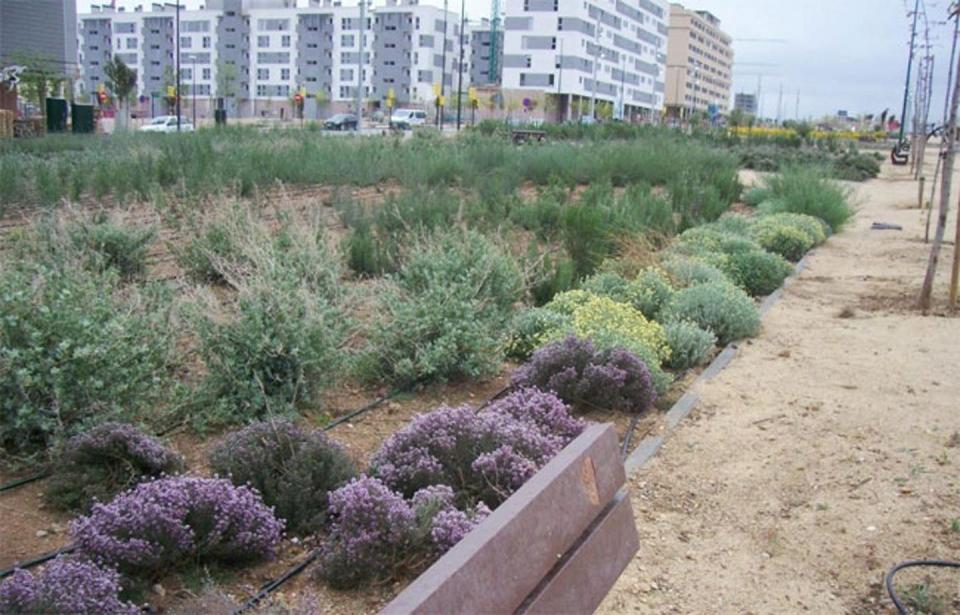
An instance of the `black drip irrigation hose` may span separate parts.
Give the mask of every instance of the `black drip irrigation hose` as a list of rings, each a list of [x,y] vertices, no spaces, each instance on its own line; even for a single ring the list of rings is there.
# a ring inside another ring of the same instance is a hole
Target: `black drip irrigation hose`
[[[48,477],[52,473],[48,470],[42,471],[32,475],[11,481],[0,486],[0,492],[2,492],[16,488]]]
[[[381,404],[415,387],[417,383],[398,388],[387,394],[377,399],[354,411],[337,418],[321,429],[324,431],[329,431],[341,424],[349,421],[375,408]]]
[[[888,594],[898,611],[899,615],[909,615],[910,612],[902,602],[896,592],[893,585],[893,579],[897,572],[906,568],[913,567],[937,567],[960,568],[960,562],[956,561],[942,560],[909,560],[900,563],[893,567],[887,574],[885,578],[885,583]]]
[[[287,581],[300,573],[314,561],[318,558],[321,550],[317,549],[312,552],[303,560],[292,567],[278,577],[264,584],[256,594],[251,597],[242,605],[231,612],[231,615],[239,615],[253,608],[261,601]]]
[[[76,550],[75,545],[69,545],[56,550],[39,556],[33,559],[18,564],[0,571],[0,578],[4,578],[12,574],[17,570],[30,568],[41,564],[51,560],[61,555],[69,554]]]

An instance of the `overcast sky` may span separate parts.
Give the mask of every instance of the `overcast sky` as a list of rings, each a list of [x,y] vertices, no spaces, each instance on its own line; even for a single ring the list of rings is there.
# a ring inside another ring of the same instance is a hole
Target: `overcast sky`
[[[756,92],[762,75],[762,110],[765,116],[776,117],[781,85],[783,89],[781,112],[783,119],[793,118],[797,110],[798,91],[800,117],[818,117],[844,109],[852,114],[879,113],[888,108],[899,117],[907,60],[909,29],[906,2],[913,4],[912,0],[700,0],[686,3],[689,8],[708,10],[721,19],[723,29],[733,37],[735,54],[734,91]],[[941,116],[953,26],[944,25],[948,0],[926,0],[935,62],[937,87],[931,116]],[[473,20],[489,16],[489,0],[465,0],[467,17]],[[148,5],[150,0],[116,0],[119,6]],[[77,0],[80,13],[89,10],[90,0]],[[203,0],[183,0],[187,7],[198,7]],[[444,0],[420,0],[426,4],[442,5]],[[450,8],[459,12],[459,0],[451,0]]]

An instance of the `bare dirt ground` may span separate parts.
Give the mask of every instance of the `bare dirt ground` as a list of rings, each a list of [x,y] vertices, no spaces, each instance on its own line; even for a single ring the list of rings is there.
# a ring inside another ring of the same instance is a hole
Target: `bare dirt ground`
[[[605,613],[894,613],[881,583],[885,571],[901,560],[919,558],[960,559],[960,425],[957,345],[960,340],[960,321],[944,307],[952,245],[942,252],[934,314],[926,317],[912,310],[930,250],[923,242],[924,218],[916,208],[917,188],[905,170],[887,167],[879,179],[854,187],[857,219],[809,258],[808,265],[765,319],[762,335],[741,347],[738,357],[722,374],[700,387],[701,401],[688,422],[681,425],[650,464],[630,479],[641,544],[639,552],[599,610]],[[960,613],[960,574],[926,570],[899,574],[899,586],[935,613]],[[902,232],[869,230],[873,221],[901,224]],[[929,156],[926,176],[932,177],[934,156]],[[953,215],[947,237],[953,237]]]

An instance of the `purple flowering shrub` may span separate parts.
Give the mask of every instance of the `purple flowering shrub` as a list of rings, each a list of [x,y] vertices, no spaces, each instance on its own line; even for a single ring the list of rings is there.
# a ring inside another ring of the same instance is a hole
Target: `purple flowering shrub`
[[[68,613],[72,615],[135,615],[141,611],[135,605],[120,600],[118,596],[121,588],[119,573],[111,569],[104,569],[89,561],[60,557],[46,565],[41,572],[35,573],[25,570],[18,570],[0,584],[0,613],[7,615],[18,615],[52,613]]]
[[[80,517],[71,523],[71,533],[80,554],[98,564],[114,567],[124,574],[149,576],[159,574],[188,560],[230,563],[271,557],[282,536],[283,522],[277,519],[253,489],[235,486],[225,479],[208,479],[182,476],[146,482],[118,496],[111,503],[94,505],[89,515]]]
[[[104,423],[70,439],[55,457],[50,483],[44,495],[47,502],[58,509],[87,511],[95,500],[105,501],[147,478],[179,473],[184,469],[183,459],[156,439],[143,433],[130,424]]]
[[[330,528],[321,550],[318,576],[335,588],[353,588],[370,582],[388,580],[402,574],[416,574],[459,541],[490,512],[482,503],[467,512],[454,508],[454,491],[446,485],[431,486],[419,491],[409,501],[376,478],[364,476],[356,478],[330,494],[329,510],[331,518]]]
[[[650,370],[642,360],[624,348],[615,348],[597,351],[591,342],[571,335],[565,339],[547,345],[535,352],[529,361],[515,371],[512,377],[512,385],[520,387],[535,387],[555,393],[561,400],[582,409],[599,408],[630,413],[639,413],[651,407],[657,396]]]
[[[211,467],[215,473],[228,478],[236,485],[249,485],[257,490],[266,504],[273,507],[276,516],[285,519],[288,532],[307,533],[320,529],[324,520],[329,492],[345,483],[356,475],[354,464],[340,445],[329,439],[322,431],[304,432],[289,420],[277,419],[253,424],[228,436],[210,455]]]
[[[384,483],[408,497],[424,487],[441,484],[452,487],[459,505],[468,506],[481,501],[493,506],[499,505],[582,430],[583,424],[572,418],[563,402],[554,395],[535,390],[520,390],[496,402],[479,414],[467,406],[454,408],[443,407],[419,417],[385,441],[372,460],[373,474],[382,479]]]

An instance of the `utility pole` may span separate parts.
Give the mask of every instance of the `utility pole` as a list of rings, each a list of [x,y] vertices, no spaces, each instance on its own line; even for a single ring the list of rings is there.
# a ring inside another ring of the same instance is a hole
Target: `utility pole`
[[[175,86],[176,104],[177,126],[177,132],[181,132],[181,84],[180,65],[181,61],[180,56],[180,0],[176,0],[175,11],[176,16],[175,20],[176,24],[175,31],[175,51],[176,55],[175,62]]]
[[[914,57],[917,23],[919,12],[919,6],[920,0],[915,0],[915,4],[913,14],[907,72],[905,82],[902,109],[900,120],[900,128],[898,138],[898,148],[903,142],[905,127],[905,123],[909,95],[910,81]]]
[[[939,210],[936,230],[928,262],[927,270],[918,301],[918,307],[925,312],[930,308],[932,291],[949,210],[953,172],[956,154],[957,124],[958,105],[960,105],[960,63],[958,63],[958,71],[955,77],[954,87],[951,102],[950,118],[945,127],[945,155],[941,180]],[[957,256],[955,252],[955,262]]]
[[[459,51],[458,76],[457,116],[457,131],[459,132],[461,128],[462,104],[463,66],[465,27],[466,23],[465,10],[465,0],[461,0],[461,19],[459,37],[460,50]]]
[[[191,74],[192,78],[191,94],[192,98],[191,108],[192,107],[193,126],[195,130],[197,128],[196,105],[196,56],[193,54],[192,61],[192,70]]]
[[[444,0],[444,11],[442,47],[442,60],[441,79],[440,96],[442,101],[444,97],[446,84],[447,64],[446,66],[447,50],[448,20],[448,0]],[[444,110],[443,105],[438,105],[439,121],[439,128],[442,133],[443,130],[443,112]]]
[[[958,37],[960,34],[960,15],[955,11],[952,15],[954,22],[954,30],[951,48],[951,53],[948,68],[948,82],[944,99],[943,120],[943,124],[946,125],[949,115],[950,92],[952,92],[954,64],[956,56]],[[936,192],[937,179],[941,169],[944,155],[944,148],[946,141],[945,134],[941,141],[940,150],[940,154],[938,157],[933,181],[931,183],[931,191],[929,200],[927,206],[927,213],[924,244],[929,242],[929,230],[932,212],[932,204],[934,200]]]
[[[358,135],[362,127],[363,84],[364,61],[366,26],[366,5],[369,0],[360,0],[359,39],[359,46],[357,70],[356,112],[357,124]]]

